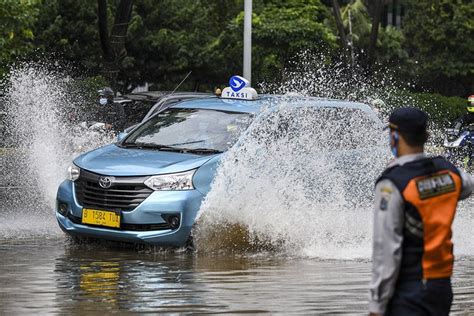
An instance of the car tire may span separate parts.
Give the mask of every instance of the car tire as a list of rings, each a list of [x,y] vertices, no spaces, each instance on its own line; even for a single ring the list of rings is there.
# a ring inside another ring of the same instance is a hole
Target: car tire
[[[192,230],[186,242],[184,247],[186,252],[191,253],[195,252],[194,237],[193,239]]]

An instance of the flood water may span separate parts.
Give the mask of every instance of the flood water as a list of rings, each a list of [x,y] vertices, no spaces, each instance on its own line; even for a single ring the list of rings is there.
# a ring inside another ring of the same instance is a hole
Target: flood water
[[[202,252],[188,253],[178,250],[145,249],[117,243],[92,242],[87,244],[77,244],[66,237],[57,227],[52,210],[36,214],[16,207],[22,202],[20,190],[16,189],[7,191],[2,187],[0,216],[0,315],[46,314],[79,315],[106,313],[173,313],[177,314],[196,313],[208,314],[213,313],[330,314],[367,314],[368,294],[367,289],[370,277],[370,261],[366,259],[346,260],[299,256],[273,251]],[[455,296],[452,314],[469,315],[474,313],[474,256],[461,255],[457,258],[453,280]]]
[[[158,251],[143,251],[98,244],[91,246],[74,245],[62,238],[39,238],[18,240],[0,240],[0,315],[34,314],[95,314],[106,311],[110,313],[136,312],[199,313],[253,313],[312,314],[326,313],[347,314],[364,314],[367,310],[367,286],[370,274],[370,263],[362,261],[324,260],[286,257],[273,253],[259,253],[235,255],[205,255]],[[457,259],[453,282],[455,295],[453,314],[474,314],[474,257]]]
[[[105,311],[114,312],[134,311],[139,312],[214,313],[218,312],[245,313],[269,312],[274,313],[298,313],[309,314],[319,312],[363,312],[366,308],[366,286],[368,275],[368,264],[360,262],[339,262],[282,258],[269,254],[261,254],[221,257],[171,253],[145,253],[132,250],[104,249],[97,247],[75,247],[58,240],[9,242],[0,245],[2,267],[0,277],[2,287],[0,291],[1,314],[18,314],[30,312],[67,314]]]

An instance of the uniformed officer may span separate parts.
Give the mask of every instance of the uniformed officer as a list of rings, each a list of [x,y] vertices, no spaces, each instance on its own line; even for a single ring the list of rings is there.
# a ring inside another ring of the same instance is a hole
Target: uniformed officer
[[[114,97],[114,93],[112,89],[108,87],[99,90],[99,103],[98,120],[106,124],[105,125],[106,129],[112,129],[116,131],[121,131],[124,127],[125,121],[125,116],[123,108],[120,104],[114,103],[113,99]]]
[[[451,228],[458,201],[471,195],[474,185],[474,179],[456,168],[442,157],[429,157],[424,154],[424,145],[428,137],[427,128],[428,116],[422,111],[415,108],[401,108],[393,112],[389,117],[390,145],[395,158],[388,166],[377,181],[376,186],[373,245],[373,264],[369,308],[371,315],[448,315],[453,297],[450,280],[453,267],[453,245],[451,239],[452,233]]]

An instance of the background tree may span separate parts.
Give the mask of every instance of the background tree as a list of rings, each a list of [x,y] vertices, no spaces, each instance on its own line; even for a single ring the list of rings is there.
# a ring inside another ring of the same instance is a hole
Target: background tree
[[[346,35],[346,33],[341,15],[341,11],[340,6],[338,0],[332,0],[331,3],[335,21],[339,36],[340,40],[340,45],[344,52],[348,52],[348,43]]]
[[[117,80],[120,69],[120,62],[126,57],[125,43],[133,5],[133,0],[120,0],[120,1],[116,9],[114,22],[110,34],[108,30],[108,15],[107,0],[98,0],[98,21],[101,49],[102,47],[103,65],[103,72],[110,85],[115,91],[117,87]]]
[[[474,35],[474,2],[469,0],[450,0],[424,1],[408,0],[406,4],[406,14],[403,27],[403,32],[410,40],[405,42],[405,47],[412,61],[415,73],[419,76],[420,85],[432,91],[437,91],[444,94],[465,96],[474,93],[474,47],[473,43]]]
[[[210,1],[164,0],[155,1],[145,0],[136,3],[131,19],[126,47],[129,54],[123,61],[123,70],[120,74],[120,81],[132,87],[148,82],[153,83],[153,89],[160,89],[171,90],[192,70],[191,75],[181,88],[185,89],[194,90],[202,84],[204,89],[212,89],[223,69],[230,71],[232,67],[232,60],[224,58],[227,53],[220,48],[220,34],[227,26],[230,19],[229,14],[238,13],[229,1]]]
[[[364,0],[354,0],[350,1],[341,9],[337,0],[332,0],[331,3],[335,17],[335,25],[339,34],[346,34],[346,40],[352,44],[357,53],[359,63],[368,70],[372,68],[377,58],[377,50],[380,45],[379,33],[384,3],[383,0],[370,1]],[[343,54],[347,54],[348,49],[347,45],[342,45]],[[340,14],[336,11],[342,10]]]
[[[133,86],[145,82],[156,82],[154,89],[173,89],[189,71],[193,72],[182,88],[211,90],[217,85],[225,85],[230,74],[242,72],[243,27],[243,0],[227,1],[203,0],[198,1],[178,0],[165,0],[155,1],[138,1],[131,19],[127,49],[129,54],[124,63],[126,67],[121,76],[121,81],[129,83]],[[336,38],[329,27],[324,24],[325,19],[330,15],[329,8],[321,4],[319,0],[306,1],[302,0],[268,0],[254,3],[253,30],[253,72],[255,82],[274,79],[280,74],[282,67],[287,67],[290,59],[302,50],[310,50],[316,52],[327,52],[336,46]]]
[[[378,38],[380,23],[382,15],[384,2],[383,0],[374,0],[368,2],[373,4],[373,8],[371,11],[371,21],[372,19],[371,27],[370,40],[368,49],[367,64],[368,67],[372,67],[375,60],[375,52]]]
[[[39,13],[39,1],[33,0],[26,1],[10,0],[0,0],[0,23],[1,27],[0,32],[0,76],[4,74],[7,69],[8,64],[16,59],[30,52],[34,49],[33,40],[35,36],[34,25]]]
[[[253,33],[257,58],[256,61],[258,66],[255,71],[258,79],[261,73],[260,80],[274,78],[277,73],[290,66],[289,62],[298,54],[303,51],[330,56],[333,50],[337,45],[337,38],[333,32],[324,22],[331,14],[329,8],[325,6],[318,0],[285,0],[280,1],[268,1],[256,7],[256,15],[254,18],[254,29]],[[235,22],[242,26],[240,19],[244,15],[240,15]]]
[[[151,89],[171,90],[192,70],[191,75],[180,89],[208,91],[227,83],[229,75],[242,72],[243,20],[244,0],[140,0],[131,5],[132,0],[107,1],[103,0],[0,0],[0,22],[2,26],[0,41],[0,76],[11,62],[19,59],[30,60],[50,57],[55,63],[69,69],[69,73],[75,77],[97,77],[106,66],[120,92],[126,92],[143,83],[151,83]],[[427,89],[449,95],[465,96],[473,92],[474,51],[469,39],[474,38],[473,27],[474,2],[466,0],[443,0],[431,1],[399,0],[404,6],[401,28],[392,26],[378,27],[374,62],[397,73],[400,80],[419,82],[412,89],[418,91]],[[346,41],[340,41],[341,35],[331,10],[335,0],[254,0],[253,31],[253,76],[255,84],[279,81],[283,69],[295,66],[290,61],[304,51],[324,55],[328,62],[346,62],[344,44],[353,40],[357,65],[373,44],[373,12],[378,1],[358,0],[338,0],[344,34],[348,37]],[[102,2],[101,16],[107,13],[108,21],[102,20],[102,46],[99,33],[99,6]],[[113,26],[129,19],[128,30]],[[127,34],[115,43],[110,34]],[[352,31],[349,35],[349,11]]]
[[[72,67],[69,70],[73,76],[93,76],[99,73],[101,68],[101,51],[99,43],[97,20],[97,11],[96,0],[84,0],[80,1],[72,0],[43,0],[39,8],[38,19],[34,25],[34,29],[36,34],[33,41],[34,46],[38,52],[43,52],[45,57],[57,61],[61,64],[65,64]]]
[[[351,44],[351,49],[355,54],[354,59],[356,59],[356,64],[367,64],[367,58],[363,58],[368,50],[369,44],[369,40],[372,24],[366,5],[363,0],[357,0],[355,1],[351,1],[343,8],[342,13],[343,26],[346,31],[347,29],[348,40]]]

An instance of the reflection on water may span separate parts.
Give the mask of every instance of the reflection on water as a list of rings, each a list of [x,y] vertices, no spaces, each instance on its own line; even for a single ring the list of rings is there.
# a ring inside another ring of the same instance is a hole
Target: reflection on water
[[[141,313],[150,312],[194,313],[237,312],[256,313],[260,312],[313,314],[318,313],[332,313],[365,314],[367,307],[367,285],[370,274],[370,263],[365,261],[324,261],[309,259],[283,257],[277,253],[229,255],[194,255],[172,252],[157,252],[110,248],[110,245],[74,246],[60,239],[54,239],[45,243],[39,240],[17,242],[0,240],[0,315],[33,313],[88,314],[132,311]],[[471,276],[474,272],[474,258],[464,258],[457,261],[454,281],[455,299],[454,311],[461,314],[474,313],[474,281]]]

